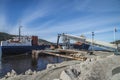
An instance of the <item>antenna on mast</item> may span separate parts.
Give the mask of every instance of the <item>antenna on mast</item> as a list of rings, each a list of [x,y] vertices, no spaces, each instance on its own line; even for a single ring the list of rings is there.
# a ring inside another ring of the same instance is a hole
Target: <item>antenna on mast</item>
[[[21,25],[21,21],[19,21],[19,42],[21,38],[21,30],[22,26]]]

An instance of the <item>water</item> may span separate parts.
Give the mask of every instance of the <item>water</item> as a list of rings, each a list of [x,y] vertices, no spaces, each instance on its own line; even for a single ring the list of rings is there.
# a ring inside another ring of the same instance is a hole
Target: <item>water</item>
[[[47,64],[52,63],[57,63],[67,60],[64,58],[52,56],[39,56],[38,60],[35,62],[33,62],[31,55],[20,55],[18,56],[6,57],[2,59],[2,61],[0,65],[1,69],[0,70],[0,77],[4,77],[2,76],[6,75],[6,73],[11,71],[13,68],[17,73],[18,74],[22,74],[20,73],[25,74],[23,73],[29,69],[33,70],[34,72],[34,70],[39,71],[46,69]]]

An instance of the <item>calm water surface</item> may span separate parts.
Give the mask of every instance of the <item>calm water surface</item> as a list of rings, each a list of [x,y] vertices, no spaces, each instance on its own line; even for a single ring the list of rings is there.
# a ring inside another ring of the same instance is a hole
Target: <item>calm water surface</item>
[[[39,58],[35,61],[34,62],[31,56],[32,55],[20,55],[18,56],[14,56],[4,57],[0,63],[0,77],[4,77],[2,76],[6,75],[6,73],[11,71],[13,69],[18,73],[16,74],[20,74],[23,73],[29,69],[33,70],[34,72],[34,70],[38,71],[42,70],[46,68],[47,64],[52,63],[59,63],[66,60],[67,59],[59,57],[51,56],[39,56]]]

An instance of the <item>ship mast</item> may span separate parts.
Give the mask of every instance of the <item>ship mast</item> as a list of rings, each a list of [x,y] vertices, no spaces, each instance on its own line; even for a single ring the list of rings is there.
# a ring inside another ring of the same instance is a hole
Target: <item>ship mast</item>
[[[19,40],[20,42],[21,32],[21,27],[23,26],[19,26]]]
[[[21,19],[19,22],[19,42],[21,39],[21,27],[22,29],[21,23]]]

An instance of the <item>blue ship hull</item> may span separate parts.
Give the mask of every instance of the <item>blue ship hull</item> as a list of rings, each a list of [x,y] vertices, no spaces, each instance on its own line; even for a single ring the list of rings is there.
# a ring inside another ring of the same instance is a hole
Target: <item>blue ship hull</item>
[[[3,57],[6,56],[11,55],[15,55],[27,53],[31,53],[33,49],[34,50],[43,50],[47,48],[50,48],[50,45],[41,45],[37,46],[1,46],[2,51],[2,55]],[[72,45],[74,49],[83,50],[88,50],[90,46],[91,45],[84,44],[80,45],[76,45],[72,44]]]
[[[31,53],[33,49],[34,50],[44,50],[45,48],[49,48],[51,46],[47,45],[41,45],[37,46],[2,46],[2,56],[13,55],[15,55],[27,53]]]
[[[74,44],[72,45],[74,49],[83,50],[88,50],[90,46],[91,45],[85,44],[83,43],[82,45],[78,45]]]

